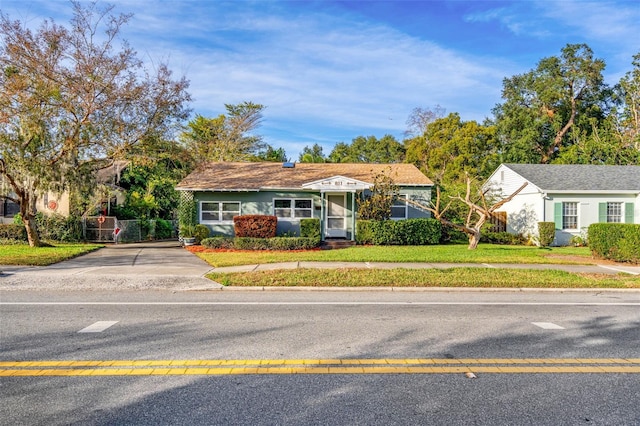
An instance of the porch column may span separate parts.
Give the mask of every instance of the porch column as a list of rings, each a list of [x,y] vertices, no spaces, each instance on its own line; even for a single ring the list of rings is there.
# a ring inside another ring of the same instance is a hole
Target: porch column
[[[352,234],[351,241],[355,241],[356,235],[356,221],[355,200],[355,192],[351,192],[352,203],[351,207],[352,221]]]

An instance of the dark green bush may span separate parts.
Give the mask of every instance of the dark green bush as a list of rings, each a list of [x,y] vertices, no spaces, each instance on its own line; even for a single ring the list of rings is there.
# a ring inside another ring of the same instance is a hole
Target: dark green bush
[[[541,247],[546,247],[550,246],[553,242],[555,238],[555,222],[538,222],[538,229],[539,243]]]
[[[48,240],[64,242],[75,242],[83,240],[83,231],[81,218],[74,216],[65,217],[59,214],[45,215],[39,212],[36,216],[36,221],[39,237],[44,240]]]
[[[358,220],[356,226],[356,241],[360,244],[389,245],[422,245],[439,244],[442,231],[442,227],[439,221],[428,218],[397,220],[376,221],[368,221]]]
[[[162,219],[155,219],[155,239],[170,239],[173,235],[173,227],[171,221],[166,220]]]
[[[496,244],[509,245],[523,245],[528,241],[523,236],[519,235],[512,234],[507,232],[483,232],[481,238],[481,242]]]
[[[594,256],[617,261],[627,262],[640,263],[640,225],[635,224],[605,223],[596,223],[589,226],[588,231],[588,245]]]
[[[195,225],[194,236],[196,239],[196,243],[201,243],[201,241],[209,237],[210,235],[210,230],[207,226],[202,224]]]
[[[14,224],[0,224],[0,239],[4,239],[20,241],[27,241],[27,235],[26,230],[24,225]]]
[[[300,219],[300,237],[311,238],[317,238],[319,239],[321,235],[321,231],[320,220],[319,218],[310,218],[306,219]]]

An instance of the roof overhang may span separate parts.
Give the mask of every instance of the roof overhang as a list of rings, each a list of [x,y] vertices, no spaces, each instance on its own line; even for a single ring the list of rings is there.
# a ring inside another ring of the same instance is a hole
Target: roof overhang
[[[548,190],[544,191],[541,191],[549,195],[554,194],[574,194],[579,195],[583,194],[586,195],[609,194],[621,194],[640,195],[640,191],[636,190]]]
[[[324,192],[352,192],[370,189],[374,184],[342,176],[334,176],[328,178],[314,181],[312,182],[302,184],[302,189],[309,189]]]

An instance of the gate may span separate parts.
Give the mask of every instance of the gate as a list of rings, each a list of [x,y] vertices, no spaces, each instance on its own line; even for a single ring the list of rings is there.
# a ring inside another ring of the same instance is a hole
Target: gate
[[[99,242],[110,242],[114,241],[115,234],[114,231],[117,227],[117,218],[113,216],[97,216],[95,217],[86,217],[83,221],[84,237],[86,241]]]

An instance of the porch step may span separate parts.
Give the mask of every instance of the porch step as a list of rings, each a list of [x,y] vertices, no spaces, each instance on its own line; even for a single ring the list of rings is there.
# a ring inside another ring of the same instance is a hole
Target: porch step
[[[345,248],[353,246],[356,244],[355,241],[344,239],[327,239],[321,242],[320,248],[324,250],[337,249]]]

